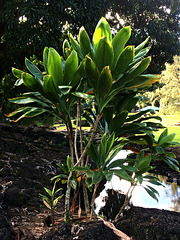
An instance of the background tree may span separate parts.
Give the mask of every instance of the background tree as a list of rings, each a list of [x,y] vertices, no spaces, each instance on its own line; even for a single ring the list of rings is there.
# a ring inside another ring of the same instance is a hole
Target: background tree
[[[130,45],[134,42],[139,43],[148,36],[150,36],[150,42],[151,48],[149,53],[152,57],[152,63],[148,70],[149,72],[154,73],[160,73],[165,67],[165,62],[173,63],[173,56],[179,55],[180,46],[179,43],[179,22],[180,14],[179,16],[180,8],[179,1],[177,0],[138,0],[139,1],[131,0],[125,0],[117,1],[119,0],[114,0],[111,9],[111,25],[113,24],[115,29],[124,25],[131,25],[132,29],[132,37],[129,43]]]
[[[166,68],[167,69],[162,72],[163,77],[160,81],[162,88],[158,88],[155,92],[151,92],[147,94],[150,100],[151,101],[155,103],[158,102],[160,103],[160,109],[161,113],[166,114],[175,113],[180,112],[180,56],[175,56],[174,59],[174,63],[172,64],[166,63]]]

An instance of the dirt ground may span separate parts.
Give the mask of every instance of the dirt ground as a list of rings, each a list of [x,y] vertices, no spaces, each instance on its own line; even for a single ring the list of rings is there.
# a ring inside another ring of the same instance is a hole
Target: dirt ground
[[[70,225],[63,223],[64,198],[59,202],[56,210],[55,223],[55,230],[49,225],[49,220],[50,212],[44,205],[38,193],[44,193],[43,187],[51,188],[50,178],[57,174],[60,171],[56,164],[65,162],[69,152],[67,135],[63,132],[59,132],[54,129],[42,127],[41,128],[32,126],[26,127],[16,125],[10,126],[11,125],[0,124],[0,240],[38,240],[83,239],[90,240],[97,239],[102,240],[131,239],[126,236],[121,236],[119,232],[114,230],[112,226],[108,228],[107,223],[101,220],[93,222],[89,220],[79,221],[72,221]],[[125,212],[119,221],[115,224],[116,228],[122,231],[135,240],[180,240],[180,213],[155,209],[148,209],[137,207],[132,207]],[[170,169],[163,165],[157,165],[156,173],[168,176],[170,182],[176,180],[180,186],[180,174]],[[179,161],[180,158],[180,147],[176,147],[172,149]]]

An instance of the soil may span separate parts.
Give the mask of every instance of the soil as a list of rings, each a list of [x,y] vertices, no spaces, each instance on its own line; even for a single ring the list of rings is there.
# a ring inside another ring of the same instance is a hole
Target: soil
[[[60,171],[56,164],[60,162],[64,163],[69,152],[68,143],[68,138],[65,132],[59,132],[55,129],[35,126],[26,127],[15,125],[10,125],[0,124],[0,240],[57,240],[64,239],[68,240],[73,239],[91,240],[96,239],[102,240],[129,239],[140,240],[180,240],[180,213],[169,211],[154,209],[148,209],[137,207],[132,207],[124,213],[115,226],[101,219],[97,221],[92,221],[88,219],[84,219],[72,220],[70,224],[63,223],[64,197],[58,203],[55,214],[55,229],[50,224],[50,210],[44,206],[38,193],[45,194],[43,187],[52,188],[50,178],[58,174]],[[157,164],[156,173],[167,176],[169,182],[176,181],[180,186],[180,174],[170,169],[162,163]],[[176,147],[172,149],[168,149],[175,153],[178,160],[180,161],[180,147]],[[65,193],[64,185],[59,184],[58,187],[63,187]],[[127,236],[119,231],[123,231]]]

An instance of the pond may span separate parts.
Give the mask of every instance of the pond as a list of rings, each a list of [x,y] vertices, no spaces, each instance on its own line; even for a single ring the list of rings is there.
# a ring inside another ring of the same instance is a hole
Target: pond
[[[139,186],[135,187],[135,188],[132,195],[131,201],[130,203],[135,206],[138,206],[146,208],[155,208],[173,211],[180,212],[180,186],[176,185],[178,184],[174,182],[172,183],[168,183],[166,177],[159,175],[157,176],[162,183],[163,183],[164,187],[163,186],[159,186],[153,185],[153,189],[154,187],[159,193],[158,202],[149,196],[147,192],[145,191],[143,187]],[[105,189],[101,192],[100,196],[96,199],[95,204],[96,202],[96,213],[99,213],[100,209],[106,205],[107,199],[111,202],[111,199],[108,199],[108,193],[111,194],[111,198],[113,198],[112,202],[117,201],[116,204],[119,204],[119,194],[126,194],[127,191],[130,186],[130,184],[128,181],[122,180],[115,176],[114,175],[111,181],[106,183],[105,185]],[[113,159],[124,158],[130,153],[132,152],[129,151],[125,151],[123,150]],[[116,191],[116,197],[112,197],[113,191]],[[107,206],[111,206],[110,202]],[[110,210],[109,208],[109,211],[113,211],[112,209]],[[114,204],[116,203],[112,203],[112,205]],[[112,189],[111,191],[109,190]]]

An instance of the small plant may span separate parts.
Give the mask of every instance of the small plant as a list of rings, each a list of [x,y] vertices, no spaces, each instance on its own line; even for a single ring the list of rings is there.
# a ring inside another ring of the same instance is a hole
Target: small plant
[[[63,194],[55,198],[55,196],[58,192],[62,190],[62,188],[60,188],[56,190],[55,191],[56,185],[56,183],[61,179],[56,179],[54,183],[52,191],[49,189],[45,187],[44,188],[47,193],[48,193],[49,197],[41,194],[39,194],[42,198],[43,202],[47,208],[49,208],[51,211],[52,223],[53,228],[54,226],[54,214],[55,208],[58,202],[63,196]]]

